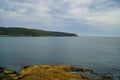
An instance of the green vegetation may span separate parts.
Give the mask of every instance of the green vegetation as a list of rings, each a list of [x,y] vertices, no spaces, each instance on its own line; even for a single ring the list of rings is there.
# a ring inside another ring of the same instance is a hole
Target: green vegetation
[[[0,27],[0,36],[78,36],[76,34],[70,33],[59,32],[49,31],[40,30],[34,29],[21,28],[15,27],[14,28],[12,27],[6,28],[8,27]]]

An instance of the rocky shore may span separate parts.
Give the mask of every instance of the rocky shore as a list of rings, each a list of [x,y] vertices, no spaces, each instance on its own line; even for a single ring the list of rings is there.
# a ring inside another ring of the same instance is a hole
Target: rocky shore
[[[27,66],[22,69],[21,69],[20,73],[15,72],[17,71],[8,70],[4,69],[5,68],[0,67],[0,80],[112,80],[112,78],[105,76],[101,76],[95,73],[94,72],[93,70],[81,68],[76,68],[72,66],[58,65],[53,66],[47,65],[34,65],[32,66]]]

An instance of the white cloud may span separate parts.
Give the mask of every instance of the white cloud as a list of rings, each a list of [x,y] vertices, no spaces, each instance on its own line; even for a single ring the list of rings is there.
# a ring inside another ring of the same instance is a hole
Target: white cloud
[[[105,12],[106,13],[96,14],[95,15],[86,17],[86,21],[90,24],[91,24],[95,26],[99,26],[104,29],[111,29],[116,28],[120,28],[119,26],[120,24],[120,15],[117,13],[120,13],[120,11],[118,8],[117,10]]]
[[[116,29],[120,28],[119,26],[120,24],[120,13],[119,15],[120,11],[120,8],[118,8],[111,6],[112,7],[108,6],[113,3],[110,2],[110,4],[108,1],[106,5],[105,3],[107,2],[105,0],[99,1],[90,0],[86,0],[83,2],[82,2],[83,0],[81,0],[77,2],[77,0],[71,0],[73,1],[64,0],[72,3],[69,5],[72,5],[68,11],[68,13],[72,15],[72,17],[80,22],[82,22],[86,24],[89,24],[95,27],[97,27],[103,29]],[[92,10],[91,8],[90,10],[90,6],[94,3],[96,3],[94,7],[96,8]],[[79,5],[82,4],[84,5],[81,7],[82,6],[78,7],[78,5]],[[87,6],[83,6],[86,5],[87,4]],[[75,6],[74,4],[75,2]]]
[[[1,4],[3,4],[0,7],[0,17],[3,18],[19,21],[23,21],[25,22],[41,24],[47,26],[54,26],[63,27],[68,26],[72,24],[76,25],[75,24],[74,22],[70,21],[70,19],[77,21],[78,23],[89,24],[90,26],[97,27],[103,29],[120,29],[119,24],[120,26],[120,10],[119,5],[115,5],[115,2],[111,0],[74,0],[46,0],[24,0],[22,3],[16,0],[1,0],[0,3]]]

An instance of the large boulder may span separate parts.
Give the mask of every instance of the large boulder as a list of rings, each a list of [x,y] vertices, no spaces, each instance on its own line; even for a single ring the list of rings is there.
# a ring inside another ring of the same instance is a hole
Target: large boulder
[[[108,76],[103,76],[99,75],[92,70],[83,68],[76,68],[72,66],[58,65],[53,66],[45,65],[32,65],[34,66],[29,66],[23,67],[23,68],[20,72],[20,74],[18,74],[18,73],[14,71],[8,70],[5,69],[0,67],[0,80],[112,80],[112,78]]]
[[[22,69],[20,73],[20,77],[21,79],[19,80],[89,80],[85,77],[81,76],[77,74],[73,74],[71,71],[71,66],[65,66],[61,65],[57,66],[50,66],[46,65],[38,66],[35,65],[33,66]]]

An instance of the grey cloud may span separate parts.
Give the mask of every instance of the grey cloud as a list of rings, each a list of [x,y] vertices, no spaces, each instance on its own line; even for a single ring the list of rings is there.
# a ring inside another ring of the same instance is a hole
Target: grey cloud
[[[117,27],[115,27],[113,26],[117,26],[118,29],[119,28],[120,22],[120,15],[117,13],[120,13],[120,1],[118,0],[1,0],[0,3],[0,17],[3,18],[19,21],[22,21],[30,23],[34,23],[38,24],[39,23],[46,26],[52,26],[65,27],[74,24],[75,26],[76,22],[80,24],[81,23],[88,24],[94,26],[96,26],[100,28],[105,28],[112,29]]]

